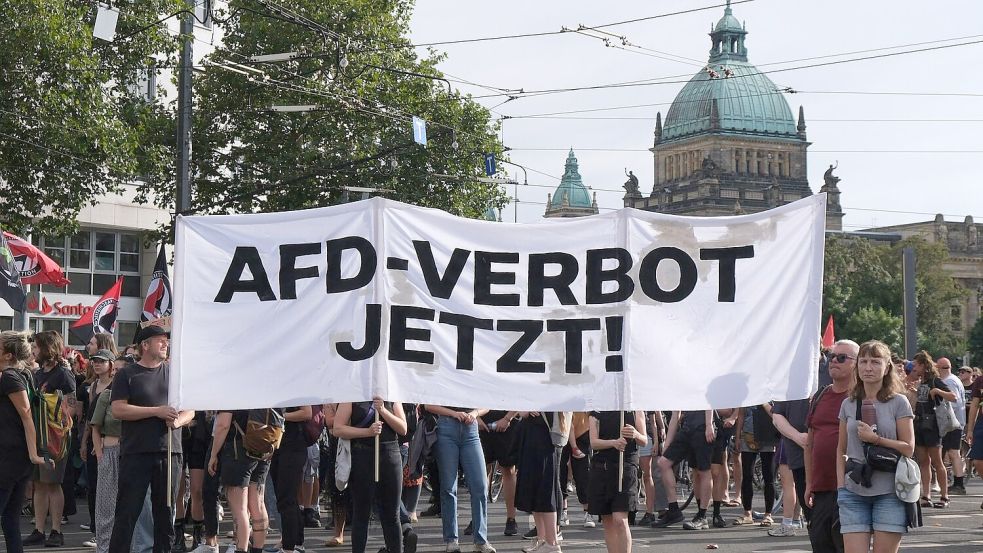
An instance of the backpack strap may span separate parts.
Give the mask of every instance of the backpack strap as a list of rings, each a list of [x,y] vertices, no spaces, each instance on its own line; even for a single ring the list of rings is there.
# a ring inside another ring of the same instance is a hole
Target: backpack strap
[[[828,384],[816,393],[812,398],[809,413],[809,418],[813,416],[819,402],[826,392],[831,388],[832,384]]]

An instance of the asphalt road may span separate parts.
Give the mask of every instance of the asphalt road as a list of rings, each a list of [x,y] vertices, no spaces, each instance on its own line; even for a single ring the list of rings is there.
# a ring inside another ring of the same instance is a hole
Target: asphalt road
[[[797,537],[777,538],[767,536],[767,528],[753,527],[738,527],[700,531],[685,531],[678,527],[660,530],[637,527],[632,529],[634,550],[679,553],[705,552],[712,543],[718,551],[730,553],[770,552],[794,553],[811,551],[806,531],[800,530]],[[968,484],[969,496],[953,496],[950,507],[944,510],[930,509],[925,512],[925,526],[908,534],[902,542],[902,551],[945,551],[949,553],[978,553],[983,551],[983,511],[979,508],[983,497],[983,481],[976,479]],[[563,550],[569,552],[604,552],[602,528],[585,529],[580,526],[582,512],[576,506],[571,512],[572,524],[563,529]],[[505,520],[504,505],[501,501],[489,506],[490,541],[502,553],[516,553],[529,542],[518,536],[506,537],[502,534]],[[421,538],[419,552],[434,552],[443,551],[439,518],[421,518],[416,528]],[[89,535],[78,527],[88,517],[80,513],[72,517],[71,523],[63,528],[66,538],[65,552],[86,552],[94,550],[80,546]],[[325,529],[308,529],[307,534],[307,551],[351,551],[350,546],[328,549],[323,545],[330,531]],[[380,527],[374,523],[370,529],[369,552],[375,553],[383,546]],[[460,515],[461,531],[469,519],[463,505],[467,505],[466,493],[462,493]],[[723,515],[728,520],[739,516],[740,508],[724,508]],[[221,527],[222,535],[232,527],[227,512]],[[520,534],[528,528],[527,517],[519,515]],[[31,530],[28,518],[21,518],[24,536]],[[470,540],[462,539],[462,551],[470,551]],[[760,492],[755,500],[755,508],[761,510]],[[695,511],[692,505],[686,512],[688,518]],[[426,507],[426,498],[421,500],[421,509]],[[83,499],[78,506],[85,509]],[[221,544],[231,541],[223,538]],[[274,544],[279,536],[273,535]],[[6,550],[0,543],[0,551]]]

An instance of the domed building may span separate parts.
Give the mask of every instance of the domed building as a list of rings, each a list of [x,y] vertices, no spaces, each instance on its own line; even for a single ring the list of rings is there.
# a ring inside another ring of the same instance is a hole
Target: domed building
[[[626,206],[673,214],[713,216],[758,212],[812,195],[807,178],[807,141],[804,111],[800,106],[797,120],[778,87],[763,73],[748,62],[745,27],[735,18],[729,1],[724,14],[710,33],[711,47],[707,66],[691,78],[674,99],[663,124],[661,112],[657,115],[653,147],[654,185],[648,198],[627,182]],[[834,181],[828,206],[827,229],[840,230],[843,215]]]
[[[578,161],[571,147],[566,161],[564,173],[558,186],[553,194],[548,194],[546,210],[544,216],[548,218],[557,217],[577,217],[598,214],[598,208],[596,198],[596,193],[592,196],[585,185],[579,172]]]

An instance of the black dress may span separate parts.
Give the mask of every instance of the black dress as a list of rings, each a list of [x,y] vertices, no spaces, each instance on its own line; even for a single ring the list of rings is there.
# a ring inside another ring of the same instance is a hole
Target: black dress
[[[638,495],[639,485],[639,456],[637,443],[632,439],[626,445],[624,452],[624,462],[622,480],[622,490],[618,492],[619,453],[617,449],[611,448],[594,451],[591,462],[588,492],[588,513],[597,516],[610,515],[615,512],[629,512]],[[591,412],[590,416],[598,421],[598,439],[611,440],[620,438],[620,412],[610,411],[608,412]],[[634,412],[624,412],[624,424],[636,426]]]
[[[527,513],[539,512],[543,513],[557,512],[562,500],[558,471],[559,461],[559,449],[554,446],[551,439],[549,423],[553,413],[542,413],[538,416],[526,418],[520,423],[515,503],[516,509]]]

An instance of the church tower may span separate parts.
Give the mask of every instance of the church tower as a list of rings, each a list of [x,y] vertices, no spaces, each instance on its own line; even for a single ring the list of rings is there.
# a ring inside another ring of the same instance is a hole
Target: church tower
[[[553,194],[548,194],[545,217],[575,217],[598,214],[596,192],[592,197],[587,188],[583,183],[578,167],[578,161],[571,147],[566,161],[564,173],[560,183]]]

